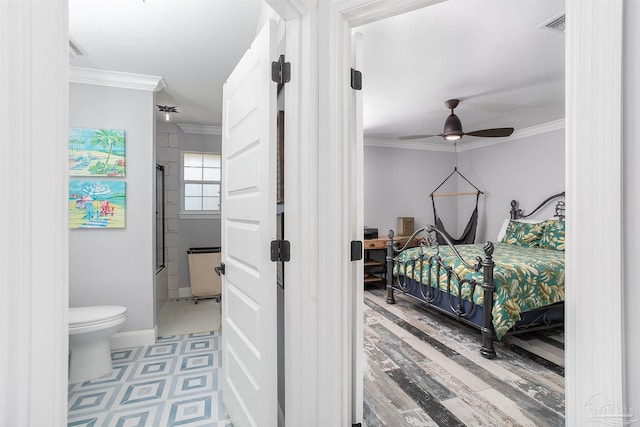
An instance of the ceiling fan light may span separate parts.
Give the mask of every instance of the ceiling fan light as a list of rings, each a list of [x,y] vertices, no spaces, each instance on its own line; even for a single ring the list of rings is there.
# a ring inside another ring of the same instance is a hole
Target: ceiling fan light
[[[460,120],[457,115],[452,113],[448,117],[445,122],[444,127],[444,134],[446,135],[452,133],[462,134],[462,125]]]
[[[450,134],[444,136],[444,139],[450,141],[455,141],[461,139],[462,135],[460,134]]]

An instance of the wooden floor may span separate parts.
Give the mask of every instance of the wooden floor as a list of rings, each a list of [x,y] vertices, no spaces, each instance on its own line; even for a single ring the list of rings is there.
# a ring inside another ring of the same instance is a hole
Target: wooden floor
[[[496,342],[497,359],[487,360],[479,354],[479,331],[427,310],[396,293],[396,305],[386,305],[384,290],[365,289],[364,324],[364,425],[368,427],[387,426],[564,426],[564,337],[562,328],[504,338],[502,342]]]

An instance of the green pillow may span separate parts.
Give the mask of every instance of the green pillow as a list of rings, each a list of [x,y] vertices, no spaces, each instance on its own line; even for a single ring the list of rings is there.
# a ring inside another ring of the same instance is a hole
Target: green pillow
[[[543,232],[543,223],[526,223],[510,220],[503,238],[502,242],[514,245],[518,245],[524,247],[537,247]]]
[[[549,219],[543,223],[543,230],[539,245],[542,248],[564,251],[565,249],[565,222],[563,221]]]

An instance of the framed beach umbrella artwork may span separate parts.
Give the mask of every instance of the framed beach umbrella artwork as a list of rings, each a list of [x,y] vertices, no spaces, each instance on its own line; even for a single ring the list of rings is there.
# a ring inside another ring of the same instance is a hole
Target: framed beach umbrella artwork
[[[77,128],[71,128],[69,132],[69,147],[68,152],[69,170],[70,176],[119,177],[124,177],[126,164],[125,153],[125,134],[124,130]]]
[[[69,223],[70,228],[125,228],[126,186],[125,181],[70,179],[69,186],[69,197],[68,201]]]

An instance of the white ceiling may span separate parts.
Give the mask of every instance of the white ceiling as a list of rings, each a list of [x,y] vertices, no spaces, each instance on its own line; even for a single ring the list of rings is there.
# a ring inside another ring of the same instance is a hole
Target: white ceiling
[[[365,137],[387,140],[403,135],[441,133],[448,111],[443,103],[448,99],[457,98],[462,102],[456,110],[465,131],[497,127],[516,127],[515,131],[564,118],[564,34],[537,27],[564,10],[564,0],[450,0],[427,8],[356,28],[364,34],[363,96]],[[87,55],[70,59],[70,65],[159,76],[164,77],[168,87],[159,94],[158,103],[179,107],[177,122],[204,125],[220,125],[222,85],[256,34],[262,2],[256,0],[70,0],[70,37]],[[445,144],[440,137],[421,140]],[[461,143],[478,139],[465,136]]]
[[[222,86],[234,67],[255,37],[261,10],[262,0],[69,0],[69,26],[70,38],[86,55],[70,59],[70,65],[74,66],[157,76],[165,78],[167,87],[158,94],[157,100],[160,105],[176,106],[179,111],[174,120],[181,123],[208,125],[220,125],[222,116]]]

